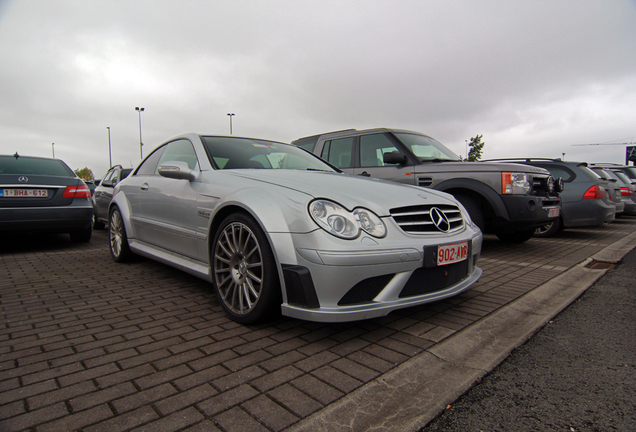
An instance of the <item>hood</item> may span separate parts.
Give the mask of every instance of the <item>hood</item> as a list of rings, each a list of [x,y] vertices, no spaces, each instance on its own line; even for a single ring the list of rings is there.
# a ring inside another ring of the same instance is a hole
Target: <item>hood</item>
[[[414,167],[416,172],[429,173],[455,171],[459,173],[474,172],[493,172],[497,171],[510,172],[532,173],[536,174],[549,175],[549,171],[547,169],[522,163],[500,162],[463,161],[441,161],[439,162],[422,162]]]
[[[366,207],[380,215],[389,215],[388,210],[392,208],[416,205],[437,204],[448,204],[457,205],[456,200],[450,195],[443,192],[371,178],[330,172],[283,170],[269,170],[248,169],[244,170],[221,171],[225,174],[268,184],[273,187],[280,187],[307,194],[314,198],[326,198],[336,201],[350,210],[356,207]]]

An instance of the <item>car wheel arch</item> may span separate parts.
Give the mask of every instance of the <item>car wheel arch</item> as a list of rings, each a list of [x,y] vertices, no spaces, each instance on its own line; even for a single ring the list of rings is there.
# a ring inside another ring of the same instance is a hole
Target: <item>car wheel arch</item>
[[[437,185],[434,189],[455,195],[465,195],[470,197],[475,200],[487,205],[488,210],[492,212],[491,216],[503,217],[509,220],[508,211],[499,193],[489,186],[469,178],[457,178],[445,181]]]

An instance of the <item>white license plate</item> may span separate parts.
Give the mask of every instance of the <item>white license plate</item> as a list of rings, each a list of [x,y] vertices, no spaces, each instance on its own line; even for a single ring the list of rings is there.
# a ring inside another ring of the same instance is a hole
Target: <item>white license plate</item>
[[[48,197],[48,189],[0,189],[0,197],[19,197],[40,198],[44,198]]]
[[[463,260],[467,259],[468,253],[468,242],[466,241],[464,242],[447,245],[442,245],[438,246],[437,255],[437,264],[438,266],[450,264],[463,261]]]
[[[552,208],[548,209],[548,217],[551,218],[558,217],[560,214],[560,209],[558,208]]]

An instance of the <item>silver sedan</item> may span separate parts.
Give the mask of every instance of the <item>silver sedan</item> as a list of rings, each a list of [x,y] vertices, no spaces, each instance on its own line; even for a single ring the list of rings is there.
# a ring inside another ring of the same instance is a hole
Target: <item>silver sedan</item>
[[[253,323],[276,313],[311,321],[335,322],[359,320],[385,315],[394,310],[440,300],[460,293],[477,281],[482,272],[476,265],[481,251],[482,235],[465,210],[452,196],[441,192],[360,177],[348,176],[306,151],[283,143],[249,138],[187,134],[172,139],[158,147],[125,179],[116,186],[109,210],[109,234],[111,255],[116,262],[127,261],[137,254],[168,264],[211,282],[219,302],[231,318],[242,323]]]

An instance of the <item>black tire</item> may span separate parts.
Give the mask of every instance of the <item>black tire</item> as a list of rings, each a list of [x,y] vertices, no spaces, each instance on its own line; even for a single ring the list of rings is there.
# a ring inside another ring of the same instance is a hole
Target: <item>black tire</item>
[[[522,243],[530,239],[534,235],[535,229],[531,228],[526,230],[521,231],[507,232],[500,232],[496,233],[497,237],[501,240],[505,242],[512,243]]]
[[[475,225],[479,227],[482,232],[485,232],[485,225],[484,218],[482,210],[476,201],[472,198],[466,195],[456,195],[455,197],[465,208],[469,214],[471,219]]]
[[[72,242],[77,243],[86,243],[90,241],[92,234],[92,229],[90,225],[89,227],[83,230],[73,231],[69,233]]]
[[[280,313],[281,291],[277,268],[269,242],[258,224],[249,216],[243,213],[236,213],[229,216],[221,223],[211,246],[211,267],[214,291],[219,302],[232,320],[244,324],[251,324]]]
[[[535,237],[545,238],[554,236],[555,235],[562,230],[562,222],[560,218],[554,219],[554,221],[544,225],[535,229],[534,236]]]
[[[111,210],[109,216],[109,247],[112,258],[116,262],[127,262],[131,260],[134,255],[130,249],[128,242],[125,226],[119,207],[115,206]]]
[[[93,211],[92,224],[92,228],[95,230],[102,230],[105,228],[105,224],[102,222],[101,222],[98,220],[96,210]]]

